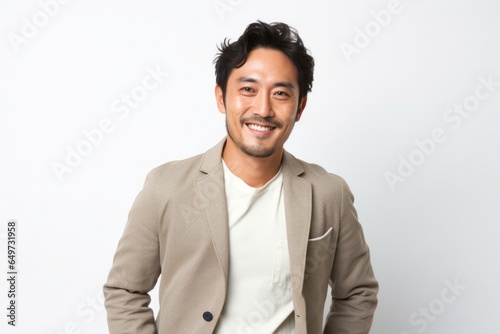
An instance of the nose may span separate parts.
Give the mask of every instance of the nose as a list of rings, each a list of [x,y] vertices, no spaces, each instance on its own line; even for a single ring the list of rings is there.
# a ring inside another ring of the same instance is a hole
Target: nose
[[[255,97],[254,104],[252,109],[252,113],[260,116],[263,118],[270,117],[274,116],[271,100],[268,94],[262,92]]]

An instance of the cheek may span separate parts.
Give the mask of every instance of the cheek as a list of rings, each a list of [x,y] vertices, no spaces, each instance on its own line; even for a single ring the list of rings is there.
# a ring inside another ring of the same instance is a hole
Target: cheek
[[[293,125],[296,121],[297,115],[297,106],[295,105],[290,105],[285,107],[284,106],[282,113],[283,117],[282,118],[283,122]]]
[[[243,97],[239,98],[233,98],[226,104],[227,108],[227,112],[231,119],[235,122],[239,122],[239,121],[242,117],[244,115],[251,109],[251,101],[248,100],[250,99],[246,99]]]
[[[233,97],[232,106],[235,114],[240,114],[242,113],[251,106],[251,102],[249,98],[242,96],[238,96],[234,98]]]

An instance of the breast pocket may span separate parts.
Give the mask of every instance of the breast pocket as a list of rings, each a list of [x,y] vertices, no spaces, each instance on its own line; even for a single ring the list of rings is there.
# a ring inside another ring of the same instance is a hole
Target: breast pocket
[[[312,238],[311,238],[307,241],[311,242],[320,241],[325,239],[329,237],[333,230],[333,229],[334,228],[330,227],[325,234],[322,235],[318,237]]]
[[[305,274],[306,279],[313,274],[316,279],[320,277],[329,277],[329,273],[333,262],[333,258],[335,251],[332,241],[333,229],[331,226],[324,234],[317,237],[310,238],[308,241],[307,255],[306,259]]]

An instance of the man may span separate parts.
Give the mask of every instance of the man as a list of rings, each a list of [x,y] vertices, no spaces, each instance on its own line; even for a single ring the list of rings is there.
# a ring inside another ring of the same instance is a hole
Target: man
[[[376,306],[378,286],[371,267],[369,253],[353,204],[353,197],[344,180],[317,166],[300,161],[284,150],[283,145],[303,113],[312,84],[314,62],[295,30],[282,23],[269,24],[257,22],[249,25],[237,42],[224,42],[215,61],[216,73],[215,97],[219,111],[226,115],[227,137],[206,153],[181,161],[167,163],[150,172],[143,188],[133,205],[126,228],[118,246],[113,265],[104,289],[110,333],[148,334],[153,333],[333,333],[368,333]],[[156,284],[160,276],[159,297],[160,309],[155,321],[148,293]],[[324,325],[323,312],[328,285],[332,286],[332,307]]]

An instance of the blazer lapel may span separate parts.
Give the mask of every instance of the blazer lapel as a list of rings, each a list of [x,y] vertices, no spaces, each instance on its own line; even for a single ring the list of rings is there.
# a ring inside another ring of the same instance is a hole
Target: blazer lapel
[[[205,175],[195,182],[196,192],[207,222],[211,239],[221,267],[227,280],[228,275],[229,257],[229,231],[224,180],[221,155],[225,139],[204,154],[199,171]]]
[[[285,201],[285,211],[286,219],[288,244],[291,272],[292,288],[294,295],[301,295],[295,293],[302,291],[305,270],[307,250],[311,220],[312,202],[312,192],[311,183],[303,178],[299,177],[304,171],[301,165],[292,155],[285,151],[283,158],[283,178]]]

